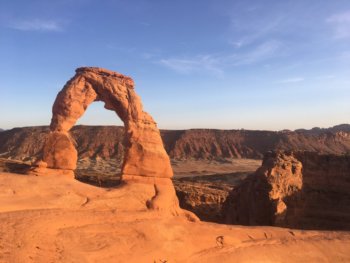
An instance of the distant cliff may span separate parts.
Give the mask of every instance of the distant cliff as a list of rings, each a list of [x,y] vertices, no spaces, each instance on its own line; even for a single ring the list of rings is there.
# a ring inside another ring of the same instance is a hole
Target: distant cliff
[[[203,129],[177,130],[162,130],[161,133],[165,148],[171,158],[184,159],[192,158],[201,159],[232,158],[245,158],[262,159],[265,152],[272,150],[298,150],[315,151],[320,153],[337,154],[350,152],[350,125],[340,125],[327,129],[320,129],[289,131],[277,131],[229,130]],[[115,159],[123,159],[123,127],[113,126],[75,126],[71,131],[72,136],[75,140],[80,158],[88,157],[92,158]],[[44,140],[49,130],[47,126],[39,126],[35,127],[16,128],[0,132],[0,156],[7,158],[19,159],[23,159],[40,156]]]

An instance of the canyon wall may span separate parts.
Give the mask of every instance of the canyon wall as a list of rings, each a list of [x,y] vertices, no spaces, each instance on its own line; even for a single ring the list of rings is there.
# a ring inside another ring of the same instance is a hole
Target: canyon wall
[[[190,158],[201,159],[232,158],[245,158],[262,159],[265,152],[277,150],[314,151],[327,154],[339,154],[350,152],[350,130],[346,124],[342,126],[336,126],[329,129],[319,129],[292,131],[282,131],[278,132],[268,131],[233,130],[196,129],[186,130],[161,130],[161,135],[165,148],[171,159],[186,159]],[[123,160],[123,155],[124,147],[122,142],[123,138],[124,128],[115,126],[74,126],[70,132],[77,145],[77,149],[79,158],[98,158]],[[23,159],[40,156],[46,133],[50,130],[45,126],[17,128],[0,132],[0,156],[6,158],[19,159]]]

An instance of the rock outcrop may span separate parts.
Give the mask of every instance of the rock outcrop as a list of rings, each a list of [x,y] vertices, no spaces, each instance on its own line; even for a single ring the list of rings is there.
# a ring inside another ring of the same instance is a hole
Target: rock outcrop
[[[230,224],[257,225],[268,225],[308,229],[350,229],[350,155],[323,155],[313,152],[297,152],[293,153],[271,152],[266,154],[261,167],[240,186],[232,190],[223,207],[224,222]]]
[[[160,134],[156,124],[152,117],[144,111],[140,98],[134,90],[134,83],[131,78],[115,72],[99,68],[89,67],[77,68],[74,78],[68,81],[62,90],[58,94],[53,106],[53,114],[50,126],[50,131],[44,145],[42,161],[38,162],[38,167],[31,172],[38,173],[48,172],[59,173],[68,173],[76,168],[78,156],[74,141],[69,132],[76,122],[84,113],[89,105],[95,101],[103,101],[106,109],[114,111],[124,123],[125,127],[124,134],[124,144],[125,152],[121,178],[124,183],[142,183],[154,186],[155,195],[147,202],[147,206],[152,209],[170,211],[177,214],[180,210],[171,178],[173,174],[169,158],[164,148]]]

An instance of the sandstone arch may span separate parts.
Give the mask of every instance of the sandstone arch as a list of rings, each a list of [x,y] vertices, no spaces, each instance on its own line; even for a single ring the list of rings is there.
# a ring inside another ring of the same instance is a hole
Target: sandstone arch
[[[75,147],[69,135],[69,131],[83,114],[89,105],[95,101],[103,101],[106,109],[114,111],[124,123],[125,129],[125,155],[122,170],[122,176],[123,180],[131,179],[139,176],[148,177],[170,178],[173,174],[170,164],[169,158],[163,146],[159,131],[153,119],[148,113],[144,112],[140,98],[136,93],[134,89],[134,83],[132,79],[121,74],[100,68],[84,67],[77,69],[74,77],[70,80],[58,94],[53,106],[53,114],[50,126],[51,132],[45,145],[43,153],[43,161],[47,163],[47,168],[57,169],[72,170],[76,169],[77,154]]]
[[[95,67],[83,67],[77,69],[74,77],[70,79],[58,94],[53,106],[53,114],[50,126],[51,131],[44,145],[42,161],[38,163],[37,172],[41,170],[56,174],[73,174],[77,160],[77,152],[70,136],[69,131],[83,114],[89,105],[95,101],[104,101],[104,108],[114,111],[124,123],[125,129],[125,154],[122,169],[122,181],[129,183],[144,183],[154,185],[155,195],[147,202],[147,207],[155,209],[170,209],[177,214],[180,210],[171,178],[173,174],[169,158],[163,146],[159,131],[155,122],[149,114],[143,111],[143,107],[140,98],[134,90],[134,83],[131,78],[115,72]]]

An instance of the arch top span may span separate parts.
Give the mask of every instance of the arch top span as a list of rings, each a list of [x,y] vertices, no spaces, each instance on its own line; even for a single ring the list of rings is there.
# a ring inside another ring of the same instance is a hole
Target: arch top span
[[[80,67],[75,70],[75,71],[78,75],[79,73],[83,74],[87,74],[90,72],[95,75],[99,75],[108,77],[113,78],[119,79],[122,83],[128,86],[128,88],[134,88],[134,82],[132,78],[130,77],[117,72],[102,68],[96,67]]]
[[[119,73],[104,69],[95,67],[82,67],[77,69],[74,77],[69,80],[58,94],[53,106],[53,114],[51,122],[51,129],[62,131],[69,131],[76,122],[84,113],[88,106],[95,101],[103,101],[106,109],[115,111],[124,123],[132,120],[137,122],[144,117],[142,104],[134,89],[134,81],[130,78]],[[154,121],[149,117],[149,121]]]

